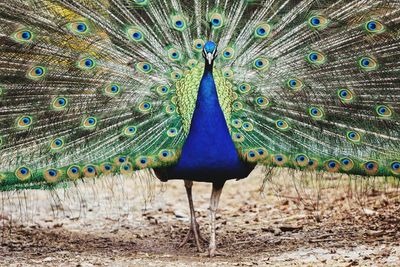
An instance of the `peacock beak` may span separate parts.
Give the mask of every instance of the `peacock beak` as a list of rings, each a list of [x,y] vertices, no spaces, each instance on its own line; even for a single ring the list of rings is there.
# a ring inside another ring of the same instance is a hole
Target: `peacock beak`
[[[209,64],[211,65],[214,57],[213,55],[214,54],[209,52],[206,54],[206,58]]]

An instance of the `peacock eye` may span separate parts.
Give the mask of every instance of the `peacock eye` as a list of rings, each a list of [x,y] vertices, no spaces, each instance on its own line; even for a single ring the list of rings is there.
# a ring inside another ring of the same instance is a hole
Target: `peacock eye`
[[[222,27],[224,22],[223,23],[223,18],[222,14],[218,13],[214,13],[208,18],[211,20],[209,20],[211,24],[212,27],[216,29],[220,28]]]
[[[78,62],[78,67],[83,70],[90,70],[94,68],[96,64],[94,60],[93,59],[88,57],[89,58],[84,58]]]
[[[395,161],[397,162],[392,162],[390,166],[391,168],[392,173],[398,175],[400,174],[400,162]]]
[[[136,64],[136,69],[141,72],[147,74],[151,72],[152,70],[152,65],[150,63],[146,62],[141,62]]]
[[[376,110],[377,115],[382,118],[388,118],[392,117],[393,113],[392,109],[388,106],[384,105],[378,105],[375,110]]]
[[[85,66],[89,68],[93,66],[94,62],[93,64],[93,60],[89,59],[86,59],[84,62]]]
[[[312,22],[310,23],[314,26],[316,26],[320,25],[320,19],[316,17],[313,17],[310,22]]]
[[[178,28],[182,28],[184,23],[182,22],[184,21],[178,20],[175,22],[175,24]]]
[[[376,20],[372,20],[365,23],[365,29],[370,33],[377,34],[381,33],[385,31],[385,26],[380,22]]]
[[[32,34],[28,31],[23,31],[21,35],[22,39],[28,41],[26,40],[30,40],[32,36]]]
[[[267,38],[271,31],[271,27],[268,23],[264,22],[260,22],[256,27],[254,33],[256,38]]]
[[[76,29],[78,32],[82,32],[81,33],[86,31],[87,29],[87,27],[85,23],[78,23],[76,27]]]
[[[352,161],[350,158],[343,158],[340,160],[341,168],[342,169],[346,171],[349,171],[353,169],[354,165],[353,159]]]
[[[136,32],[132,34],[132,37],[136,40],[137,40],[141,39],[142,35],[140,32]]]
[[[375,58],[367,56],[365,57],[361,57],[358,62],[359,65],[361,69],[365,71],[369,71],[376,70],[378,67],[378,63]]]

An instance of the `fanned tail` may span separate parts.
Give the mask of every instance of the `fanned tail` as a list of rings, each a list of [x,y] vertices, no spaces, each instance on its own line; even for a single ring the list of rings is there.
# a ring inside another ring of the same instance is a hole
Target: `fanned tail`
[[[204,43],[210,39],[217,43],[219,52],[214,71],[220,103],[237,148],[245,160],[267,165],[368,175],[400,175],[399,86],[400,82],[399,37],[400,3],[396,1],[318,1],[314,0],[298,1],[267,0],[263,1],[218,1],[212,4],[207,1],[161,1],[95,0],[24,1],[12,0],[0,5],[0,190],[47,186],[59,182],[117,172],[130,173],[137,169],[167,166],[176,163],[190,126],[202,69],[202,51]]]

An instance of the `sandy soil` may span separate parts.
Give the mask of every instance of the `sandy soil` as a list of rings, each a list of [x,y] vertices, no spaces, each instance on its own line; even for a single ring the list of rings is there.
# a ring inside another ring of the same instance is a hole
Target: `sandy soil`
[[[203,253],[197,252],[193,243],[177,248],[188,228],[189,218],[186,196],[182,181],[174,181],[163,184],[144,177],[134,177],[126,179],[119,177],[104,178],[79,184],[67,190],[61,189],[54,192],[33,191],[4,194],[1,199],[0,218],[0,266],[254,266],[400,266],[400,193],[397,182],[382,183],[378,180],[352,179],[330,175],[301,175],[284,170],[267,179],[264,190],[260,193],[263,177],[259,168],[248,179],[228,182],[224,188],[219,209],[217,237],[220,256],[210,259]],[[202,234],[206,239],[209,235],[208,208],[211,185],[196,183],[194,189],[194,199]]]

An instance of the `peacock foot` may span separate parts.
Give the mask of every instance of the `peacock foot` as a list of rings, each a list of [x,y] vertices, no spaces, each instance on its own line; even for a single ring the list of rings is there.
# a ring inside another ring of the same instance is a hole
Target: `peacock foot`
[[[189,230],[184,239],[180,244],[179,247],[183,247],[190,239],[191,241],[191,237],[194,237],[194,240],[196,244],[198,252],[202,252],[202,248],[201,243],[206,243],[206,240],[202,237],[200,233],[199,225],[194,219],[194,223],[192,220],[191,222]]]

